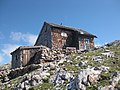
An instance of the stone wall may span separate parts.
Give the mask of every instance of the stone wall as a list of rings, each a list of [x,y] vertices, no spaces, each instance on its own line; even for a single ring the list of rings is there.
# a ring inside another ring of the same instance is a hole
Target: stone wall
[[[76,48],[72,48],[62,49],[51,49],[45,46],[42,46],[38,51],[38,53],[37,51],[31,59],[29,64],[37,64],[51,62],[57,62],[64,58],[66,55],[70,55],[71,53],[75,53],[76,52]]]
[[[75,32],[70,30],[61,29],[57,28],[53,28],[52,33],[52,48],[59,48],[72,47],[76,47],[76,44],[77,40]]]

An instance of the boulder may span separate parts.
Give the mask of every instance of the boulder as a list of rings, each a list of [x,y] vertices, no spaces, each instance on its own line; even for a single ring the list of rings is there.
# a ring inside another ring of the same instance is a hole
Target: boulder
[[[103,60],[102,56],[93,56],[92,59],[94,61],[99,62]]]
[[[3,79],[3,82],[5,82],[9,81],[8,75],[7,77],[6,75]]]
[[[25,84],[23,83],[25,82],[23,82],[19,84],[19,88],[22,89],[24,89]]]
[[[55,64],[51,63],[49,63],[50,70],[55,70],[56,66]]]
[[[32,78],[32,80],[35,80],[38,84],[41,79],[40,75],[33,75]]]
[[[36,79],[35,81],[34,79],[30,81],[31,86],[33,86],[37,85]]]
[[[68,82],[72,80],[70,79],[73,79],[73,75],[67,71],[62,69],[58,69],[60,70],[56,71],[56,74],[53,82],[55,86],[60,85],[58,84],[63,84],[64,80],[67,80]]]
[[[96,83],[99,78],[100,77],[98,77],[101,72],[100,70],[94,70],[94,68],[86,68],[88,69],[84,69],[80,70],[79,74],[77,76],[73,81],[68,84],[68,89],[66,90],[86,90],[86,85],[88,85]],[[70,89],[70,87],[71,87],[71,88]],[[72,88],[73,87],[75,88]]]
[[[99,75],[91,74],[92,75],[88,75],[88,80],[90,84],[92,84],[96,83],[99,78]]]
[[[108,50],[103,53],[100,54],[107,57],[108,59],[108,57],[112,58],[110,57],[115,57],[115,53],[109,50]]]
[[[81,67],[82,66],[87,66],[87,62],[89,61],[82,61],[77,65]]]

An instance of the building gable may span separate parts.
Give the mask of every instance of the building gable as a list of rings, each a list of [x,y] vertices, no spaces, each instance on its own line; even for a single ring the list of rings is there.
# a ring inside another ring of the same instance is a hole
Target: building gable
[[[35,46],[43,45],[48,47],[51,48],[52,47],[51,42],[51,26],[44,22],[44,24],[38,36],[37,41],[36,40]]]

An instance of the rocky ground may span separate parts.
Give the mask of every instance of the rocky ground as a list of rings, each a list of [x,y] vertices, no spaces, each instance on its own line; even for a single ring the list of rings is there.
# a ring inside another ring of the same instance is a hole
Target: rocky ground
[[[120,41],[116,39],[116,41],[107,44],[101,47],[95,48],[95,50],[87,52],[79,52],[81,51],[75,52],[73,49],[72,52],[69,50],[50,50],[50,49],[46,47],[42,47],[42,49],[37,53],[35,55],[28,66],[14,69],[10,69],[10,64],[0,66],[0,90],[120,90]],[[33,63],[35,64],[30,64]]]

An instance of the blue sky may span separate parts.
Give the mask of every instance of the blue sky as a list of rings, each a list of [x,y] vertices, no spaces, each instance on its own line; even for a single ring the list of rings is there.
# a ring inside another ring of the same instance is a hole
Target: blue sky
[[[33,45],[41,29],[44,22],[44,21],[53,22],[51,23],[61,24],[61,23],[66,26],[70,26],[78,28],[85,29],[84,30],[96,35],[98,37],[95,41],[96,45],[102,44],[116,40],[120,39],[120,0],[0,0],[0,64],[4,64],[10,62],[11,60],[10,52],[14,50],[19,46]]]

